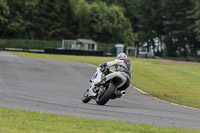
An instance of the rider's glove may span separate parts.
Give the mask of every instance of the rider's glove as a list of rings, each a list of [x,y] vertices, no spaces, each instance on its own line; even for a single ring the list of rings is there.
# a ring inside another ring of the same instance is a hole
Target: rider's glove
[[[100,71],[103,72],[107,69],[106,68],[107,64],[105,63],[103,63],[99,65],[101,67]]]
[[[104,69],[107,65],[107,63],[103,63],[99,65],[101,66],[99,67],[104,67]]]

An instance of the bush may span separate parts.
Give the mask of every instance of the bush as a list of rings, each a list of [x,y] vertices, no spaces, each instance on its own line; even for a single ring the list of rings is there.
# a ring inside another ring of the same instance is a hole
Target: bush
[[[97,46],[98,50],[100,50],[104,51],[105,55],[107,53],[111,53],[113,56],[115,53],[115,45],[117,44],[108,44],[102,43],[98,43],[98,48]]]
[[[38,49],[53,48],[57,48],[61,47],[61,41],[54,41],[38,40],[32,40],[22,39],[24,40],[20,39],[0,39],[0,48],[13,48],[28,49]]]

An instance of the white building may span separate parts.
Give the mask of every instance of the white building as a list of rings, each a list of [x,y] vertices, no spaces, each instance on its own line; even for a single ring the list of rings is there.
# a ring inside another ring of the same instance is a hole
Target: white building
[[[76,44],[75,44],[77,48],[78,46],[80,50],[85,50],[96,51],[97,49],[97,43],[94,41],[90,39],[78,39],[76,40]]]
[[[63,38],[62,43],[62,48],[60,49],[70,49],[83,50],[96,51],[97,49],[97,43],[94,41],[90,39],[85,39],[69,40],[64,40]]]

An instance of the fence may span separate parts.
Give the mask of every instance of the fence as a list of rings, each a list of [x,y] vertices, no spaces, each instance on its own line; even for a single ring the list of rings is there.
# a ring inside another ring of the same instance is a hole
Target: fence
[[[44,52],[48,54],[56,54],[71,55],[78,55],[93,56],[104,56],[104,51],[95,51],[81,50],[77,50],[63,49],[45,49]]]

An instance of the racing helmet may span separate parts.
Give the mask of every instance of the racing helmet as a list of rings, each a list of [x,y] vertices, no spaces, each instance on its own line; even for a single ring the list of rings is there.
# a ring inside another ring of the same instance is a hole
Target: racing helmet
[[[125,53],[121,53],[117,55],[117,59],[122,60],[123,60],[127,59],[127,55]]]

